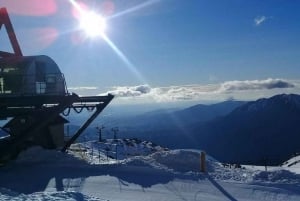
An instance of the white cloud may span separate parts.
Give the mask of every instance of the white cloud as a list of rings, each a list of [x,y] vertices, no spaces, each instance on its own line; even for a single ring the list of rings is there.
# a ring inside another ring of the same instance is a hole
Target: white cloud
[[[98,87],[92,86],[77,86],[75,87],[68,87],[68,91],[74,93],[78,94],[80,96],[89,96],[93,94],[93,95],[97,93],[99,89]]]
[[[226,100],[230,97],[231,98],[246,99],[255,99],[255,96],[270,95],[277,93],[292,93],[289,91],[294,90],[293,93],[298,90],[299,92],[299,85],[294,82],[281,79],[274,79],[271,78],[263,80],[256,80],[234,81],[229,81],[218,84],[202,85],[198,84],[190,85],[173,86],[161,87],[150,87],[149,85],[129,86],[123,86],[115,87],[111,90],[104,94],[110,93],[123,100],[127,100],[131,101],[134,100],[144,102],[142,101],[155,102],[168,102],[185,101],[212,100],[216,101],[221,100]]]
[[[141,95],[149,93],[151,90],[150,86],[146,85],[140,85],[138,86],[126,86],[112,87],[114,88],[106,93],[108,93],[112,94],[118,97],[134,97],[141,96]]]
[[[94,90],[98,89],[98,87],[90,86],[83,86],[79,87],[68,87],[68,90],[74,90],[79,91],[82,90],[80,91],[87,90]]]
[[[270,17],[262,16],[258,16],[254,18],[254,22],[256,26],[258,26],[265,22],[267,20],[272,18]]]
[[[236,81],[228,81],[221,84],[220,90],[225,92],[229,92],[247,90],[262,90],[266,89],[266,90],[278,88],[292,88],[296,86],[294,84],[284,80],[280,79],[276,79],[268,78],[270,79],[262,80],[256,80]]]

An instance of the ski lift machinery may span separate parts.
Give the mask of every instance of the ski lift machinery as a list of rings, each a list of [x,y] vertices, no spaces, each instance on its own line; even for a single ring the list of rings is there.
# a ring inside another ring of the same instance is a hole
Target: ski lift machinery
[[[62,147],[62,151],[65,152],[104,109],[110,102],[114,96],[109,94],[106,96],[87,96],[81,97],[74,93],[70,94],[67,89],[64,77],[56,63],[50,57],[42,55],[38,56],[23,56],[15,34],[6,8],[0,8],[0,29],[5,28],[14,53],[0,51],[0,119],[4,120],[9,119],[9,121],[0,129],[8,134],[6,138],[0,138],[0,164],[15,158],[23,150],[34,145],[39,145],[45,148],[55,148]],[[78,112],[84,109],[95,111],[68,141],[64,140],[63,126],[59,134],[52,131],[54,126],[58,124],[63,125],[68,121],[61,116],[66,110],[68,114],[71,108]]]

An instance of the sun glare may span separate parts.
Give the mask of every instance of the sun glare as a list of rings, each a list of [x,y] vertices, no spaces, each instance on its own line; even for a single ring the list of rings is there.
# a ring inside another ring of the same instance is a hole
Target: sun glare
[[[103,36],[105,32],[107,26],[105,18],[104,18],[100,15],[94,12],[89,12],[82,14],[82,16],[80,18],[80,29],[81,29],[85,32],[88,37],[92,37],[92,38],[100,36]]]

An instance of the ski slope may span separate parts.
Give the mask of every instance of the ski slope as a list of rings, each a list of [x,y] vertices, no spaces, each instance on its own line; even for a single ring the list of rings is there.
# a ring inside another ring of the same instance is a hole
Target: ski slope
[[[126,143],[122,140],[112,140],[105,143],[91,142],[74,145],[68,153],[62,153],[58,151],[44,150],[36,146],[22,153],[18,159],[0,168],[0,200],[90,200],[107,200],[111,201],[120,200],[130,201],[139,200],[148,201],[217,200],[300,200],[300,174],[288,170],[293,167],[282,167],[266,172],[255,167],[243,168],[230,168],[226,167],[207,155],[207,173],[200,173],[199,150],[168,150],[148,142],[138,142]],[[96,152],[109,146],[113,149],[114,144],[119,144],[117,157],[121,160],[116,160],[111,157],[107,157],[105,152]],[[83,153],[79,154],[79,147]]]

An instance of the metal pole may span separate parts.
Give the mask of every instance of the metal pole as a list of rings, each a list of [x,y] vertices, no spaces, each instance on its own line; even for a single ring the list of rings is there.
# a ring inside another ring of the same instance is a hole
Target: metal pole
[[[98,130],[99,138],[99,142],[102,142],[102,131],[105,127],[103,125],[101,126],[97,126],[96,129]]]
[[[117,132],[119,131],[118,127],[114,127],[116,128],[112,128],[112,130],[114,134],[114,138],[116,141],[117,137]]]
[[[115,156],[116,160],[118,160],[117,153],[118,153],[118,149],[117,148],[118,148],[118,144],[116,144],[116,157]]]
[[[200,171],[202,172],[206,172],[206,154],[203,150],[200,155]]]
[[[100,158],[101,160],[100,156],[101,158],[100,147],[98,147],[99,160],[99,164],[100,162]]]

